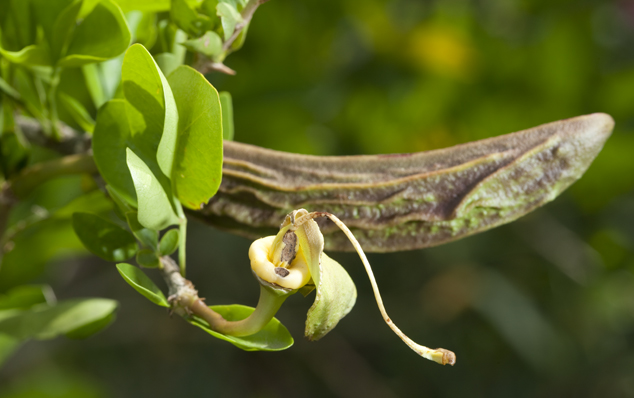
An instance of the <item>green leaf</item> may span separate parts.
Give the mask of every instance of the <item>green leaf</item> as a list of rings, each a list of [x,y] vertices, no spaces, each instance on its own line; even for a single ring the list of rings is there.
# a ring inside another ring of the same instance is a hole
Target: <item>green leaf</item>
[[[60,14],[64,11],[64,9],[74,2],[74,0],[31,0],[31,4],[37,21],[41,27],[46,38],[49,40],[54,36],[54,29],[55,23]]]
[[[0,291],[8,288],[29,281],[41,274],[49,262],[54,259],[59,259],[71,256],[75,256],[80,253],[86,253],[86,250],[73,231],[72,224],[69,219],[58,219],[54,218],[40,221],[17,233],[12,239],[13,249],[5,253],[2,260],[2,267],[0,267]]]
[[[104,61],[115,57],[124,52],[130,43],[131,35],[123,14],[118,6],[110,0],[101,0],[75,29],[65,55],[59,62],[59,66],[80,66],[85,64]]]
[[[22,136],[16,133],[15,129],[2,132],[2,126],[0,126],[0,169],[7,179],[12,177],[21,171],[28,163],[30,149],[27,142],[23,138]],[[0,108],[0,113],[5,111],[1,105]]]
[[[138,249],[136,240],[131,233],[115,224],[91,213],[84,213],[78,212],[73,215],[73,227],[75,232],[86,248],[94,254],[108,261],[123,261],[132,257]]]
[[[222,176],[222,121],[219,96],[214,87],[206,80],[202,74],[187,66],[181,66],[171,74],[169,80],[178,108],[179,115],[177,148],[172,173],[172,184],[175,195],[185,206],[197,210],[217,192]]]
[[[116,191],[119,197],[126,201],[129,205],[136,206],[136,194],[133,181],[126,163],[126,149],[132,140],[131,127],[127,116],[130,105],[125,100],[110,100],[99,110],[93,135],[93,151],[94,159],[102,177],[110,185],[112,190]]]
[[[188,49],[188,50],[201,53],[212,59],[223,52],[222,47],[222,40],[218,34],[212,31],[209,31],[199,38],[191,39],[180,44]]]
[[[170,307],[164,295],[151,279],[147,277],[143,271],[138,268],[126,263],[121,263],[116,266],[120,274],[126,281],[129,284],[138,292],[157,305],[165,307]]]
[[[178,121],[179,116],[172,92],[167,81],[149,53],[143,46],[135,44],[127,50],[124,60],[122,74],[122,82],[125,96],[128,101],[141,115],[144,121],[145,127],[144,135],[152,142],[158,142],[158,148],[139,145],[131,148],[149,165],[149,161],[156,162],[165,176],[171,177],[176,141]]]
[[[166,193],[160,183],[149,168],[132,150],[127,149],[127,163],[131,173],[135,188],[138,201],[138,220],[140,224],[147,228],[157,230],[161,230],[171,225],[179,224],[179,220],[174,210]]]
[[[137,253],[136,260],[139,265],[146,268],[158,268],[160,263],[159,259],[154,251],[150,249],[142,249]]]
[[[19,340],[13,337],[4,334],[0,334],[0,366],[16,351],[20,344]]]
[[[234,130],[233,111],[232,98],[229,92],[223,91],[225,92],[220,92],[219,96],[221,104],[222,112],[223,140],[233,141],[234,137]]]
[[[158,232],[155,230],[144,228],[138,221],[138,217],[137,212],[127,212],[126,217],[127,221],[130,228],[135,237],[144,245],[148,247],[154,251],[156,251],[158,247]]]
[[[95,122],[86,109],[81,103],[74,98],[64,93],[59,93],[60,102],[62,103],[73,119],[85,132],[92,133],[94,130]]]
[[[65,334],[67,338],[76,340],[80,339],[84,339],[89,337],[105,328],[115,320],[116,315],[114,311],[109,314],[103,317],[87,323],[77,328],[66,333]]]
[[[207,31],[213,28],[213,21],[207,16],[197,12],[184,0],[172,0],[171,5],[170,16],[173,22],[181,29],[187,33],[195,37],[200,37]]]
[[[175,252],[178,247],[179,243],[179,231],[176,229],[170,229],[165,233],[161,239],[160,243],[159,250],[161,256],[170,255]]]
[[[124,12],[135,10],[147,12],[159,12],[168,11],[170,8],[170,0],[116,0],[116,1]]]
[[[49,39],[50,41],[53,60],[56,62],[66,51],[76,25],[76,21],[83,3],[82,0],[74,0],[73,2],[63,9],[56,19],[53,26],[52,35]]]
[[[54,306],[39,305],[25,311],[17,312],[13,315],[0,320],[0,332],[21,340],[30,338],[41,339],[49,339],[79,330],[87,325],[93,324],[105,318],[111,317],[116,310],[118,305],[117,301],[106,299],[98,299],[77,299],[64,301]],[[92,332],[99,331],[93,328]]]
[[[0,310],[13,309],[27,309],[37,304],[46,303],[45,289],[50,291],[50,287],[43,285],[20,285],[9,290],[4,294],[0,295]]]
[[[181,59],[172,53],[162,53],[155,56],[155,60],[162,72],[165,76],[169,76],[172,72],[182,64]]]
[[[240,22],[243,20],[241,15],[236,8],[235,5],[224,2],[222,2],[217,5],[217,14],[221,19],[222,25],[224,32],[224,40],[227,41],[232,35],[238,22]]]
[[[21,97],[19,92],[16,90],[3,79],[0,76],[0,90],[12,98],[17,101],[21,101]]]
[[[292,346],[294,342],[292,337],[284,325],[278,320],[274,318],[259,332],[249,336],[238,337],[225,335],[211,330],[205,322],[196,318],[191,318],[187,321],[202,329],[213,336],[222,340],[229,342],[237,347],[246,351],[279,351],[284,350]],[[241,305],[218,305],[210,307],[228,321],[237,321],[247,318],[254,310],[254,308]]]
[[[315,221],[309,220],[296,229],[299,246],[308,264],[312,279],[316,287],[316,295],[315,300],[307,314],[305,336],[310,340],[318,340],[332,330],[343,317],[349,313],[355,303],[357,294],[355,284],[342,266],[323,253],[324,242],[322,233]]]
[[[51,65],[51,58],[48,49],[42,45],[30,45],[18,51],[9,51],[0,47],[0,54],[10,62],[23,65],[32,66],[47,66]]]

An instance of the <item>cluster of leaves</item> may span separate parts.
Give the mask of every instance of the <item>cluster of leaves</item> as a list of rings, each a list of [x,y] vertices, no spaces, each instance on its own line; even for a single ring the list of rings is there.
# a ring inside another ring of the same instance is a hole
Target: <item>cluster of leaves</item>
[[[0,303],[0,362],[19,343],[30,338],[52,338],[62,333],[83,338],[112,321],[117,305],[113,300],[81,299],[57,303],[52,293],[45,299],[19,301],[23,291],[51,291],[49,287],[25,285],[41,274],[52,260],[85,253],[85,248],[109,261],[121,262],[135,256],[137,263],[145,267],[159,267],[159,257],[172,254],[180,247],[180,261],[184,271],[186,219],[182,207],[197,208],[215,194],[221,179],[222,139],[233,139],[231,94],[217,92],[200,73],[184,65],[200,57],[187,49],[219,61],[242,44],[246,29],[223,56],[193,42],[210,30],[228,38],[241,20],[239,13],[246,4],[242,2],[115,0],[9,0],[0,3],[0,183],[3,189],[12,185],[11,203],[0,202]],[[82,149],[63,145],[68,136],[78,135],[74,143],[93,141],[94,164],[90,154],[79,154],[86,159],[69,171],[64,156]],[[189,29],[188,10],[206,18],[202,33]],[[121,264],[118,269],[128,282],[137,281],[140,270]],[[107,194],[89,174],[95,172],[94,162],[106,183]],[[48,173],[46,177],[27,181],[38,167]],[[132,41],[145,45],[135,45],[123,56]],[[18,192],[18,186],[30,186]]]
[[[149,268],[162,267],[161,257],[171,255],[178,247],[181,272],[185,270],[185,243],[186,219],[181,205],[196,210],[215,194],[220,184],[222,163],[222,114],[219,94],[200,73],[187,66],[180,66],[166,79],[158,66],[144,47],[136,43],[127,51],[123,62],[122,79],[124,98],[111,100],[103,106],[99,113],[93,139],[94,156],[101,175],[108,184],[106,188],[115,202],[119,218],[127,223],[128,230],[112,222],[88,213],[74,213],[73,224],[78,236],[89,250],[107,260],[117,262],[126,260],[135,255],[138,265]],[[277,350],[286,348],[292,344],[292,339],[286,329],[275,318],[258,334],[245,337],[226,336],[213,331],[203,322],[192,317],[189,321],[215,336],[246,350]],[[140,293],[159,306],[169,307],[164,294],[141,270],[126,263],[121,263],[116,267],[125,280]],[[227,319],[244,319],[254,310],[243,306],[215,306],[216,310]],[[180,229],[167,229],[175,225]],[[159,234],[167,228],[160,239]]]
[[[183,43],[185,47],[194,52],[202,54],[215,62],[222,62],[230,52],[240,49],[245,41],[249,23],[241,13],[247,5],[247,0],[205,0],[201,1],[173,0],[170,12],[172,19],[177,26],[193,38]],[[238,32],[236,28],[239,24],[244,25]],[[237,36],[233,39],[234,31]]]

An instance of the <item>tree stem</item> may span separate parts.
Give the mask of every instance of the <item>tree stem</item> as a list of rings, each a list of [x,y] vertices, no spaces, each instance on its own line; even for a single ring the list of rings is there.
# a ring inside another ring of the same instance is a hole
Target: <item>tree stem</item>
[[[260,285],[260,297],[255,311],[248,318],[238,321],[228,321],[219,314],[205,304],[198,294],[192,283],[181,275],[178,264],[169,256],[162,256],[161,261],[164,266],[160,269],[169,289],[169,300],[174,311],[182,316],[195,315],[207,322],[212,330],[223,334],[235,336],[246,336],[254,334],[263,329],[275,315],[283,303],[293,292],[278,291],[266,286]]]
[[[36,164],[23,170],[18,176],[11,180],[9,188],[17,198],[23,198],[27,196],[36,188],[46,181],[59,176],[85,173],[92,174],[98,171],[92,155],[86,154],[76,154],[67,156],[46,162]]]

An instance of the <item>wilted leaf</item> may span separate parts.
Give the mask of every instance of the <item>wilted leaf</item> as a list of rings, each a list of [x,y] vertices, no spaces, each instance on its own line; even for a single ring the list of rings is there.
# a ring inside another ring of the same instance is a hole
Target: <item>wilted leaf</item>
[[[318,340],[335,327],[339,321],[349,313],[355,303],[357,294],[355,285],[350,277],[343,267],[323,253],[324,241],[317,223],[311,219],[300,225],[295,231],[298,240],[299,248],[307,262],[316,290],[315,300],[308,312],[307,316],[305,334],[309,340]],[[298,218],[307,213],[304,209],[295,213],[294,217]],[[280,231],[290,226],[288,216]]]

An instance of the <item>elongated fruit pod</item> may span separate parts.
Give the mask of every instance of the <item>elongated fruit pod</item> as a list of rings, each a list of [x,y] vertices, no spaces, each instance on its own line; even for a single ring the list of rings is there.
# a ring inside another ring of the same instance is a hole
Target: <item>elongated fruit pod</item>
[[[448,242],[510,222],[552,200],[575,181],[580,178],[600,151],[613,129],[614,121],[608,114],[596,113],[542,125],[527,130],[443,149],[410,154],[328,157],[310,156],[280,152],[228,141],[224,143],[223,179],[218,194],[202,209],[193,214],[211,225],[251,238],[274,235],[285,215],[296,208],[333,213],[347,224],[367,252],[391,252],[428,247]],[[343,234],[327,220],[320,225],[324,236],[326,250],[350,251],[354,249]]]

